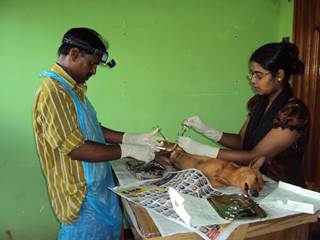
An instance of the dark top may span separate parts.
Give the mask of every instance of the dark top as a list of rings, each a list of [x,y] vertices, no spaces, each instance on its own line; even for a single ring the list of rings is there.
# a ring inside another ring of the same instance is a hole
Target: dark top
[[[287,149],[270,159],[267,159],[261,169],[261,172],[274,180],[278,181],[280,180],[285,182],[303,187],[306,187],[302,172],[302,166],[303,156],[305,152],[308,139],[310,120],[310,115],[308,110],[304,103],[295,97],[291,97],[277,113],[272,120],[272,128],[280,128],[284,129],[287,128],[291,130],[296,130],[300,135],[298,139],[290,146]],[[260,96],[256,95],[249,100],[248,103],[249,116],[251,117],[252,112]]]

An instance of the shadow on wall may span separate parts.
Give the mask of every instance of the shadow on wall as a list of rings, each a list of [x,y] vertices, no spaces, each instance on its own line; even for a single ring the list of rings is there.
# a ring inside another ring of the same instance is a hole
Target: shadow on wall
[[[13,240],[12,234],[11,234],[10,230],[6,230],[5,233],[4,240]]]

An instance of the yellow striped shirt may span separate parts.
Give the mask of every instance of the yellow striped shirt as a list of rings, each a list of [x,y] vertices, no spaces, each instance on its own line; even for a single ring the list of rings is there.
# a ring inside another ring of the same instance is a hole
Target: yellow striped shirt
[[[86,194],[86,185],[83,167],[81,161],[73,160],[68,155],[72,150],[80,146],[84,141],[84,137],[80,131],[74,104],[72,98],[65,88],[58,82],[58,81],[48,78],[44,78],[36,94],[33,111],[33,125],[38,153],[42,170],[47,182],[51,205],[59,221],[63,223],[73,223],[78,216],[81,206]],[[86,85],[76,83],[58,64],[52,65],[52,70],[62,76],[82,101],[86,90]]]

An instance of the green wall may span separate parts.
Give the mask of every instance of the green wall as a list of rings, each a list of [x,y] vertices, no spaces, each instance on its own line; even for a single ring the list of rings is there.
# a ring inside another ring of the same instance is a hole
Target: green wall
[[[279,30],[279,38],[281,41],[282,37],[290,37],[290,40],[292,43],[293,39],[293,2],[292,0],[286,1],[288,0],[280,0],[280,11]]]
[[[199,113],[211,126],[228,131],[238,131],[246,116],[245,103],[252,94],[246,76],[248,71],[247,60],[251,52],[260,45],[272,41],[279,41],[280,37],[291,32],[292,3],[285,0],[138,0],[102,0],[80,1],[0,0],[0,41],[1,91],[0,145],[1,150],[0,173],[0,237],[7,228],[12,231],[15,240],[22,239],[54,239],[59,227],[49,205],[45,182],[42,176],[36,152],[32,130],[32,107],[35,91],[41,80],[36,77],[39,71],[48,69],[56,58],[56,52],[63,33],[71,27],[84,26],[94,28],[109,40],[111,57],[115,58],[118,64],[113,70],[99,69],[97,75],[90,80],[88,94],[96,108],[102,123],[110,128],[126,131],[150,131],[153,126],[160,126],[164,134],[174,141],[182,120],[188,116]],[[205,142],[204,138],[196,136],[198,140]]]

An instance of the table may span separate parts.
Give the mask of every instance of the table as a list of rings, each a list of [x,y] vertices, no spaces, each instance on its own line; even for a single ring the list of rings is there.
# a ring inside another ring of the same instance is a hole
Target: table
[[[256,240],[286,240],[292,239],[307,240],[309,231],[309,223],[316,222],[318,216],[310,214],[297,214],[295,215],[289,216],[271,220],[241,225],[229,236],[228,240],[241,240],[245,239]],[[201,240],[202,238],[195,233],[191,232],[185,233],[181,233],[165,237],[162,237],[152,219],[145,209],[133,203],[123,200],[124,207],[133,225],[133,232],[138,239],[162,240]]]
[[[317,214],[296,214],[289,216],[263,221],[247,224],[243,224],[236,228],[228,238],[228,240],[241,240],[245,239],[254,240],[282,240],[291,239],[308,240],[309,224],[317,221]],[[132,226],[132,230],[137,239],[143,239],[158,240],[162,239],[167,240],[191,240],[193,239],[198,240],[202,239],[200,236],[193,232],[180,233],[164,237],[162,237],[156,225],[146,209],[123,198],[122,199],[123,205],[127,216]],[[120,161],[116,161],[113,165],[117,177],[121,185],[125,184],[124,179],[122,174],[126,174],[126,169]],[[127,179],[127,183],[132,181],[131,179]]]

